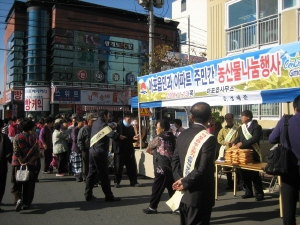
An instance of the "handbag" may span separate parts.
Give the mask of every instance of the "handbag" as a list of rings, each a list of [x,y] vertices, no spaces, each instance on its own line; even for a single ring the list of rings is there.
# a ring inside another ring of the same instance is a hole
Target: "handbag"
[[[24,170],[22,165],[18,171],[17,169],[16,176],[16,181],[19,182],[25,182],[29,180],[29,171],[27,166],[26,165],[26,170],[25,168]]]
[[[289,138],[288,141],[288,148],[284,147],[285,142],[288,137],[288,121],[291,116],[292,115],[285,115],[283,136],[282,139],[282,143],[280,143],[272,148],[271,148],[270,152],[267,156],[267,165],[266,165],[264,170],[267,174],[272,175],[286,175],[289,171],[289,169],[288,165],[289,165],[292,153],[289,141]]]

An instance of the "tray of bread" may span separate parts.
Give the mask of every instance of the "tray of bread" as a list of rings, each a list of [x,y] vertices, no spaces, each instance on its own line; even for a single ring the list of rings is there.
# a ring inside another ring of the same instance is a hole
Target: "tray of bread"
[[[226,150],[224,155],[225,161],[225,162],[235,164],[252,164],[253,162],[253,150],[251,149],[241,149],[234,147],[232,147],[227,150]]]

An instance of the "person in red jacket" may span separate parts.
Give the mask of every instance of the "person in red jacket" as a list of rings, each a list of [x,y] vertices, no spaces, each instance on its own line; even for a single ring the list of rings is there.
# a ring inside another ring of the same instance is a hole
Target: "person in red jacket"
[[[12,122],[9,124],[8,129],[8,136],[11,141],[12,143],[14,139],[16,134],[18,133],[18,122],[16,117],[13,117]]]

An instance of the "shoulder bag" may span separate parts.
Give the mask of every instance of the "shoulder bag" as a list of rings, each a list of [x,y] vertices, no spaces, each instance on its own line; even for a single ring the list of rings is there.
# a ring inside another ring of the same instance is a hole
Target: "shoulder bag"
[[[291,115],[285,115],[283,136],[282,139],[282,143],[280,143],[276,146],[271,149],[269,154],[267,157],[267,164],[265,167],[265,171],[267,174],[274,175],[284,175],[288,173],[289,155],[290,153],[291,155],[291,149],[288,137],[288,120],[290,119]],[[287,149],[284,145],[287,138],[288,140],[288,147]]]

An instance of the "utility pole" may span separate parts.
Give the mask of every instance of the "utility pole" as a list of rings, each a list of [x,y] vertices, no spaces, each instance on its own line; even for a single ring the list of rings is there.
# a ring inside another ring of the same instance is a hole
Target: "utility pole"
[[[149,30],[149,69],[150,73],[153,73],[153,69],[152,64],[154,48],[154,19],[153,4],[153,0],[149,0],[148,16]]]
[[[154,49],[154,19],[153,4],[153,0],[149,0],[149,10],[148,8],[149,15],[148,19],[149,27],[149,72],[150,74],[153,73],[153,69],[152,64]],[[150,108],[151,114],[150,118],[149,119],[150,127],[149,138],[151,142],[154,139],[155,135],[155,108]]]
[[[188,61],[190,61],[190,15],[188,15]]]

